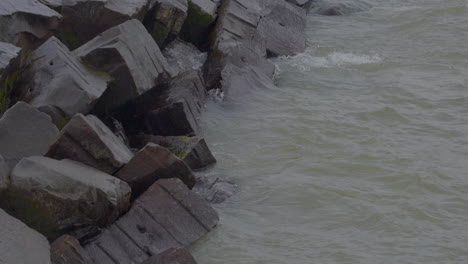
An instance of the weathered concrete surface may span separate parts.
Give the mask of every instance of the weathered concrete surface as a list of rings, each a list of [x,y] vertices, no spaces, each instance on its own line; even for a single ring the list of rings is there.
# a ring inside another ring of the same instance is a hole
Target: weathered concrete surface
[[[0,193],[8,187],[9,181],[9,168],[7,164],[5,162],[1,154],[0,157]]]
[[[36,50],[32,55],[33,68],[35,72],[34,79],[34,89],[31,93],[30,105],[31,104],[37,107],[48,105],[53,105],[64,111],[68,116],[72,116],[78,113],[88,113],[107,88],[111,78],[105,74],[92,69],[83,65],[81,61],[70,52],[67,47],[54,37],[52,37]]]
[[[147,14],[143,22],[144,25],[155,40],[159,47],[163,48],[178,36],[187,16],[188,5],[187,0],[157,0],[153,1],[153,7]]]
[[[0,42],[0,77],[2,74],[3,69],[7,67],[10,63],[11,60],[18,56],[18,54],[20,50],[21,49],[11,44],[3,42]]]
[[[67,124],[70,119],[62,110],[57,107],[50,105],[44,105],[37,108],[39,111],[48,115],[59,130],[60,130]]]
[[[147,114],[146,121],[147,128],[152,134],[164,136],[183,136],[187,135],[192,136],[196,135],[199,129],[199,119],[204,107],[204,102],[206,98],[206,92],[203,79],[201,75],[198,71],[192,71],[181,74],[174,79],[171,84],[170,89],[167,93],[163,94],[164,98],[163,103]]]
[[[130,143],[133,148],[141,148],[150,142],[164,147],[170,150],[175,155],[182,160],[193,170],[197,170],[205,168],[217,162],[208,147],[204,138],[200,137],[170,136],[166,137],[149,135],[136,135],[131,138]]]
[[[52,263],[55,264],[93,264],[90,258],[88,253],[82,248],[79,242],[75,237],[67,235],[63,235],[54,241],[51,245],[51,250],[50,248]]]
[[[78,49],[74,51],[75,55],[82,57],[85,62],[100,70],[108,73],[115,79],[112,85],[101,98],[98,104],[101,112],[107,112],[133,98],[144,93],[157,85],[160,75],[171,75],[167,62],[156,43],[149,34],[139,20],[131,20],[104,32]]]
[[[147,191],[134,202],[130,211],[109,228],[95,241],[85,247],[95,263],[106,264],[117,264],[140,263],[170,248],[177,248],[189,246],[215,227],[219,220],[217,213],[201,198],[193,193],[178,179],[158,180]]]
[[[95,116],[91,115],[85,116],[81,114],[77,114],[70,120],[66,126],[62,129],[60,138],[50,149],[46,156],[56,159],[69,159],[77,161],[108,173],[113,174],[129,161],[133,156],[132,152],[124,144],[106,125]]]
[[[184,41],[189,42],[195,45],[202,50],[207,50],[209,47],[209,35],[212,28],[217,17],[217,11],[220,1],[216,0],[188,0],[188,6],[187,17],[183,26],[180,33],[180,36]]]
[[[0,204],[5,210],[51,239],[56,239],[60,234],[68,233],[91,226],[105,226],[110,224],[129,208],[130,188],[126,183],[112,176],[95,169],[74,161],[68,160],[59,161],[44,157],[36,156],[22,159],[11,172],[11,183],[9,189],[1,195]]]
[[[0,229],[0,263],[5,264],[51,264],[49,248],[49,243],[46,238],[39,233],[30,228],[20,221],[9,215],[0,208],[0,222],[2,226]]]
[[[306,25],[306,10],[297,6],[281,0],[271,1],[273,0],[267,0],[264,4],[264,13],[257,27],[257,29],[265,44],[265,48],[270,56],[291,55],[304,51],[306,47],[305,27]]]
[[[13,44],[17,44],[25,48],[32,48],[36,44],[46,39],[52,35],[51,31],[58,27],[61,15],[36,0],[2,0],[0,3],[0,41],[7,42]]]
[[[173,248],[165,251],[157,255],[152,257],[141,264],[197,264],[197,263],[193,257],[187,249],[182,248],[178,248],[178,249]]]
[[[167,149],[153,143],[149,143],[139,151],[135,155],[124,167],[115,174],[115,176],[129,184],[132,189],[132,197],[136,198],[150,187],[155,182],[160,179],[177,178],[181,180],[191,189],[195,184],[195,178],[187,164],[185,163],[173,154]]]
[[[175,68],[173,71],[182,73],[188,71],[197,70],[201,70],[202,66],[203,66],[207,59],[207,53],[201,52],[193,45],[182,41],[174,40],[163,52],[163,54],[166,58],[168,62],[169,66]]]
[[[157,87],[138,97],[117,110],[115,115],[117,119],[121,121],[129,134],[132,135],[143,132],[147,134],[178,136],[195,135],[199,128],[199,118],[204,106],[204,101],[206,97],[206,92],[202,76],[199,71],[192,71],[183,73],[177,76],[167,85]]]
[[[19,102],[5,112],[0,121],[0,153],[3,157],[10,168],[13,168],[21,158],[36,155],[44,155],[48,150],[50,146],[56,142],[59,137],[59,131],[52,122],[49,116],[40,112],[30,105],[23,102]]]

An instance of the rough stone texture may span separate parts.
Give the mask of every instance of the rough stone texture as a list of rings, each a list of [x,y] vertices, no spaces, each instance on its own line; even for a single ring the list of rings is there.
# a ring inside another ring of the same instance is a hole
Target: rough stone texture
[[[105,226],[110,224],[129,208],[130,188],[126,183],[112,176],[95,169],[74,161],[68,160],[59,161],[44,157],[36,156],[22,159],[11,172],[11,183],[9,189],[2,194],[0,204],[5,210],[35,229],[42,233],[50,239],[54,239],[60,235],[91,226]]]
[[[88,253],[82,248],[78,240],[72,236],[67,235],[63,235],[54,241],[51,245],[51,258],[53,264],[93,264],[90,258]]]
[[[199,170],[216,163],[216,160],[209,149],[203,137],[187,137],[183,136],[175,137],[167,137],[148,135],[137,135],[131,138],[131,146],[135,148],[141,148],[150,142],[164,147],[170,150],[175,155],[182,160],[193,170]]]
[[[4,211],[0,209],[0,222],[2,226],[0,229],[0,263],[5,264],[51,264],[49,248],[49,244],[46,238],[37,232],[30,228],[20,221],[9,215]]]
[[[9,170],[8,166],[5,162],[1,154],[0,157],[0,193],[8,187],[9,180],[8,175],[9,177]]]
[[[62,130],[60,138],[50,149],[46,156],[56,159],[71,159],[101,170],[110,174],[114,173],[124,165],[132,158],[133,154],[123,142],[101,121],[96,117],[92,115],[85,116],[80,113],[74,116]]]
[[[188,5],[187,0],[155,0],[154,3],[154,7],[148,13],[143,22],[145,26],[155,40],[159,47],[164,48],[166,45],[177,37],[184,23],[187,16]]]
[[[162,52],[167,59],[169,66],[174,68],[173,72],[183,72],[195,70],[201,70],[202,66],[203,66],[207,59],[207,54],[200,51],[194,46],[191,44],[176,40],[175,40]]]
[[[149,112],[146,117],[147,130],[156,135],[167,136],[182,136],[187,135],[192,136],[196,135],[199,129],[199,118],[203,110],[206,93],[202,77],[198,71],[190,71],[182,74],[176,77],[172,83],[169,92],[165,94],[166,98],[156,109]]]
[[[115,80],[102,97],[98,104],[100,108],[100,112],[105,112],[123,104],[127,101],[140,95],[157,85],[159,75],[168,74],[169,67],[166,60],[155,42],[141,23],[137,20],[130,20],[116,27],[109,29],[79,48],[73,53],[83,58],[85,62],[113,76]]]
[[[37,108],[40,112],[47,114],[52,120],[52,121],[56,126],[60,131],[66,124],[67,124],[70,119],[62,110],[57,107],[50,105],[44,105]]]
[[[10,63],[10,62],[13,58],[17,57],[20,50],[21,49],[17,47],[8,43],[2,42],[0,42],[0,77],[2,74],[3,69],[7,67]]]
[[[189,246],[215,227],[219,220],[217,213],[201,198],[191,192],[179,179],[165,179],[157,182],[147,191],[134,202],[130,211],[104,232],[97,240],[86,246],[86,249],[95,263],[106,264],[117,264],[140,263],[170,248],[177,248]]]
[[[40,112],[30,105],[23,102],[18,102],[6,112],[0,120],[0,153],[3,157],[10,168],[13,168],[21,158],[36,155],[44,155],[48,150],[50,146],[56,142],[59,137],[59,132],[52,122],[49,116]]]
[[[53,105],[64,111],[68,116],[72,116],[78,113],[88,113],[92,108],[98,99],[104,92],[107,88],[107,84],[111,78],[104,73],[99,72],[83,65],[80,60],[71,54],[67,47],[54,37],[52,37],[35,51],[32,56],[33,66],[35,72],[34,81],[34,89],[31,93],[30,105],[31,104],[37,107],[48,105]]]
[[[372,6],[371,4],[365,1],[359,0],[323,0],[317,2],[315,10],[318,14],[328,16],[337,16],[346,15],[362,11],[368,11]]]
[[[121,121],[126,129],[128,134],[132,135],[142,133],[168,136],[195,135],[199,128],[199,118],[204,106],[204,101],[206,97],[206,92],[202,76],[199,71],[192,71],[183,73],[175,77],[169,85],[159,86],[138,97],[117,110],[115,115],[117,119]]]
[[[0,3],[0,41],[7,42],[13,44],[17,44],[25,48],[30,48],[34,45],[36,41],[40,42],[51,36],[51,31],[55,29],[59,25],[59,21],[61,17],[58,13],[37,1],[35,0],[2,0]]]
[[[167,149],[158,145],[151,143],[149,143],[137,153],[135,155],[131,161],[115,174],[115,176],[129,184],[132,189],[132,195],[134,199],[145,191],[155,182],[160,179],[177,178],[181,180],[191,189],[195,184],[195,178],[190,169],[183,161],[178,158]]]
[[[306,23],[306,10],[297,6],[289,4],[283,0],[272,1],[268,0],[265,5],[266,14],[264,14],[257,28],[259,33],[265,42],[265,46],[270,56],[291,55],[304,51],[306,47],[305,29]]]
[[[169,249],[157,255],[152,257],[141,264],[198,264],[188,250],[182,248],[176,249],[172,248],[174,249]]]
[[[220,177],[216,177],[215,175],[197,175],[197,183],[192,190],[194,192],[202,197],[207,201],[214,204],[225,202],[229,198],[235,194],[237,188],[236,184],[230,182]]]
[[[189,42],[197,46],[202,50],[207,50],[209,47],[209,43],[208,41],[210,32],[212,28],[217,17],[217,10],[220,1],[216,0],[189,0],[188,5],[187,17],[183,26],[180,33],[180,37],[185,41]]]
[[[92,39],[102,32],[131,19],[137,19],[142,20],[151,6],[153,1],[149,0],[39,0],[61,13],[64,17],[56,35],[69,47],[73,50]]]

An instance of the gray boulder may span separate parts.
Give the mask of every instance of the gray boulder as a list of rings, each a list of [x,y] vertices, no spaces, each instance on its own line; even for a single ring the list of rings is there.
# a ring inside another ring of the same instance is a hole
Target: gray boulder
[[[49,116],[40,112],[35,108],[28,104],[23,102],[18,102],[5,113],[0,120],[0,153],[3,157],[10,168],[13,168],[21,158],[36,155],[44,155],[52,145],[56,142],[60,135],[58,130],[52,122]]]
[[[20,221],[9,215],[0,208],[0,223],[2,224],[2,228],[0,228],[0,263],[5,264],[51,264],[49,248],[50,249],[49,243],[46,238],[39,233],[30,228]]]
[[[131,20],[104,32],[78,49],[73,52],[78,56],[82,57],[85,62],[100,70],[108,73],[115,79],[112,86],[110,86],[99,102],[97,111],[105,113],[112,109],[125,103],[125,102],[138,96],[158,85],[159,81],[158,77],[162,75],[170,75],[168,65],[158,46],[141,23],[139,20]]]
[[[141,196],[134,203],[130,211],[109,228],[96,240],[85,247],[95,263],[106,264],[117,264],[140,263],[171,248],[187,247],[205,235],[216,226],[219,220],[217,213],[202,198],[192,193],[179,179],[164,179],[155,183]]]
[[[179,75],[173,80],[168,91],[162,94],[162,102],[146,115],[146,120],[147,130],[156,135],[167,136],[183,136],[187,135],[192,136],[196,135],[199,129],[199,119],[204,107],[204,103],[206,96],[206,92],[203,79],[201,75],[198,71],[191,71]]]
[[[63,235],[54,241],[51,245],[51,250],[50,248],[52,263],[55,264],[93,264],[90,258],[88,253],[82,248],[79,242],[75,237],[68,235]]]
[[[80,59],[75,57],[58,39],[52,37],[35,51],[32,55],[33,68],[35,72],[34,81],[34,89],[31,93],[30,104],[39,107],[49,105],[55,106],[64,111],[68,116],[72,116],[78,113],[88,113],[107,88],[107,84],[112,79],[104,73],[99,72],[83,65]]]
[[[8,166],[5,162],[2,156],[0,154],[0,193],[8,187],[9,179],[9,170]]]
[[[96,117],[92,115],[85,116],[81,114],[77,114],[70,120],[66,126],[62,129],[60,138],[51,148],[45,156],[56,159],[69,159],[77,161],[108,173],[113,174],[129,161],[134,155],[123,142],[101,121]]]
[[[187,16],[188,5],[187,0],[155,0],[153,4],[154,5],[153,9],[148,12],[143,22],[145,26],[155,40],[159,47],[163,48],[178,36]]]
[[[185,41],[194,44],[202,50],[207,50],[209,47],[209,43],[208,41],[210,32],[216,20],[217,16],[217,11],[220,1],[218,0],[188,0],[188,6],[187,17],[183,26],[180,33],[180,37]]]
[[[54,239],[65,233],[71,233],[81,229],[96,226],[102,227],[111,224],[123,213],[129,208],[130,188],[126,183],[112,176],[95,169],[74,161],[68,160],[57,161],[49,158],[36,156],[22,159],[11,173],[11,183],[9,189],[1,195],[0,203],[1,207],[46,236],[50,239]]]
[[[205,168],[217,162],[210,150],[204,138],[200,137],[170,136],[166,137],[149,135],[136,135],[131,138],[131,146],[135,148],[141,148],[150,142],[164,147],[170,150],[175,155],[182,160],[193,170],[197,170]]]
[[[21,49],[11,44],[3,42],[0,42],[0,76],[2,75],[3,69],[4,69],[9,65],[11,60],[17,57]]]
[[[45,40],[52,35],[52,31],[58,27],[61,15],[36,0],[2,0],[0,3],[0,41],[16,44],[24,48],[33,48],[37,44]]]
[[[182,248],[178,248],[178,249],[173,248],[165,251],[157,255],[152,257],[141,264],[197,264],[197,263],[193,257],[187,249]]]
[[[149,143],[134,155],[132,160],[114,175],[129,184],[132,189],[132,194],[133,198],[137,197],[149,188],[156,180],[171,178],[178,178],[184,182],[191,189],[195,184],[195,178],[190,169],[185,163],[165,148],[152,143]]]
[[[210,203],[216,204],[224,202],[229,198],[234,195],[237,189],[237,185],[220,177],[216,177],[212,175],[197,175],[196,180],[197,178],[197,183],[192,190],[194,192],[204,199]]]

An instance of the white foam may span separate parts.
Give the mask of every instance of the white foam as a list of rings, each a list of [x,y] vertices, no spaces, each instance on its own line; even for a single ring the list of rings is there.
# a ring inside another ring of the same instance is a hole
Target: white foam
[[[303,52],[305,53],[298,54],[294,56],[288,56],[280,57],[275,60],[275,63],[277,67],[277,74],[282,71],[285,66],[294,68],[300,71],[309,71],[315,68],[321,68],[344,67],[356,65],[371,64],[381,62],[382,58],[377,54],[370,55],[340,52],[333,52],[325,56],[321,57],[312,55],[310,52]]]

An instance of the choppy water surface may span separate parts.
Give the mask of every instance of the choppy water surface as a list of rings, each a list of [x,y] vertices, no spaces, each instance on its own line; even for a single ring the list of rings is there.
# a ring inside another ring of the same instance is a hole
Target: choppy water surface
[[[220,226],[192,249],[199,263],[208,264],[234,263],[238,264],[283,263],[305,264],[356,263],[362,264],[397,263],[468,263],[468,9],[466,0],[373,0],[374,8],[366,12],[340,17],[309,16],[307,33],[310,47],[304,54],[275,60],[279,70],[277,87],[256,90],[223,105],[210,103],[204,118],[205,135],[218,159],[218,165],[210,174],[224,176],[238,184],[239,192],[226,203],[216,206],[221,216]]]

